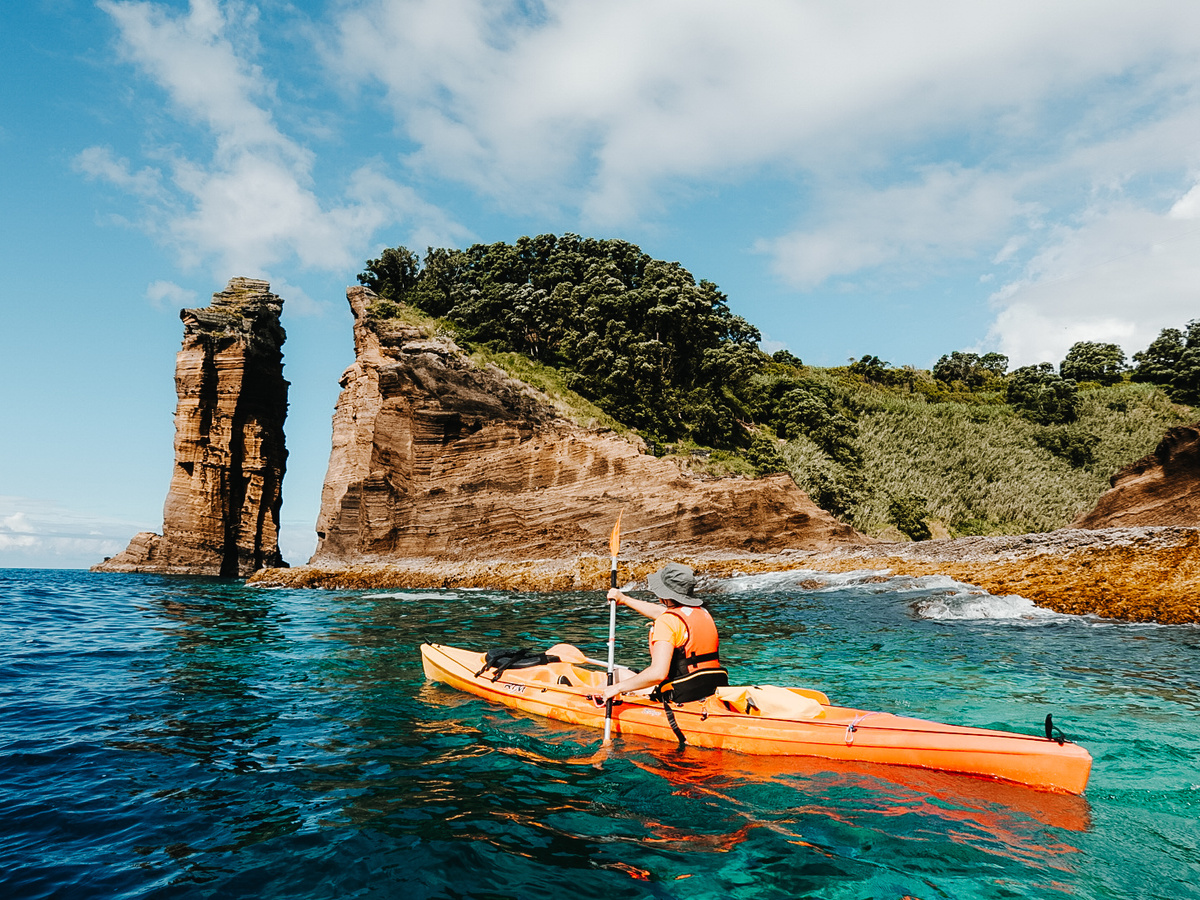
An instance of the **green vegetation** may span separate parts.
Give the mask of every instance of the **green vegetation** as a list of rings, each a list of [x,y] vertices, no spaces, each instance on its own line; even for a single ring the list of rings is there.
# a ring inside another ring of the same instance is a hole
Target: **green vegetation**
[[[1187,324],[1185,331],[1172,328],[1164,329],[1145,351],[1134,354],[1135,368],[1132,380],[1158,385],[1164,388],[1176,402],[1194,405],[1200,404],[1200,320],[1193,320]]]
[[[1128,367],[1122,349],[1113,344],[1081,342],[1073,346],[1057,371],[1049,362],[1008,372],[1008,359],[997,353],[948,352],[929,370],[893,366],[872,354],[830,370],[809,367],[787,350],[768,355],[758,349],[759,332],[729,310],[725,297],[712,282],[698,281],[680,265],[652,259],[627,242],[547,235],[460,250],[429,249],[423,264],[404,247],[384,251],[358,279],[381,295],[368,314],[381,329],[391,320],[453,334],[480,365],[496,365],[542,392],[562,413],[582,425],[635,430],[658,456],[673,457],[697,474],[760,476],[786,471],[818,504],[869,535],[893,528],[919,541],[945,529],[952,535],[1038,532],[1064,526],[1094,503],[1115,470],[1152,451],[1168,427],[1194,420],[1189,404],[1200,403],[1200,321],[1164,333]]]

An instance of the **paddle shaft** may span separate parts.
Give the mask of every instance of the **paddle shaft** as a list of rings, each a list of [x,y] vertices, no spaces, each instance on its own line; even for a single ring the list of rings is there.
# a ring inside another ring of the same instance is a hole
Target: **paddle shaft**
[[[615,636],[616,614],[617,605],[615,600],[610,600],[610,612],[607,671],[607,682],[609,686],[613,685],[615,677]],[[608,744],[611,740],[611,726],[613,698],[606,699],[605,714],[604,744]],[[612,558],[610,586],[616,589],[618,580],[617,565],[617,558],[614,554]]]

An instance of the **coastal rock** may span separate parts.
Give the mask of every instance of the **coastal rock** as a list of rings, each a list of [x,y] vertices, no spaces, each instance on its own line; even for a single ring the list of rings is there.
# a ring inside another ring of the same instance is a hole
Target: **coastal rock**
[[[576,424],[557,412],[549,398],[492,366],[477,366],[451,339],[391,320],[374,321],[369,310],[377,298],[368,288],[352,287],[346,292],[353,313],[356,360],[341,377],[342,391],[334,413],[332,449],[317,526],[318,545],[310,566],[339,567],[416,560],[457,562],[576,558],[602,551],[617,513],[623,513],[623,547],[660,552],[697,547],[766,551],[795,547],[819,548],[870,541],[816,506],[788,477],[707,479],[689,474],[677,462],[648,455],[640,440]]]
[[[1200,427],[1193,425],[1171,428],[1153,453],[1118,471],[1110,480],[1111,488],[1101,496],[1095,507],[1075,520],[1070,527],[1089,529],[1131,526],[1200,526]]]
[[[284,437],[288,382],[283,379],[281,348],[286,335],[279,322],[283,300],[269,291],[268,281],[233,277],[225,290],[214,294],[210,307],[180,311],[185,333],[176,364],[175,465],[165,505],[162,536],[147,532],[135,536],[126,550],[94,567],[92,571],[211,575],[227,577],[245,576],[262,568],[286,566],[278,550],[278,524],[287,454]]]
[[[1097,530],[1068,529],[1039,534],[835,546],[827,549],[760,553],[677,548],[670,556],[622,551],[618,580],[624,585],[644,586],[646,577],[671,558],[695,567],[704,592],[713,580],[759,573],[797,572],[795,586],[801,589],[818,589],[828,582],[818,573],[852,573],[856,584],[882,583],[895,576],[938,576],[975,586],[995,596],[1019,595],[1042,607],[1065,614],[1098,616],[1117,620],[1171,624],[1200,623],[1200,529],[1135,527]],[[600,554],[570,559],[513,561],[474,560],[451,562],[412,560],[383,564],[263,570],[249,580],[263,586],[342,589],[481,588],[535,591],[604,590],[608,585],[609,560]]]

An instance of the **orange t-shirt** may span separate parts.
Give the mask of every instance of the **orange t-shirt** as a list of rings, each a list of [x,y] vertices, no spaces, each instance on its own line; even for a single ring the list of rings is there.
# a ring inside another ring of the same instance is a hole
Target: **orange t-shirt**
[[[673,613],[669,614],[665,613],[656,618],[651,625],[649,640],[650,645],[660,641],[667,641],[674,647],[681,647],[686,644],[688,633],[687,628],[680,616]]]

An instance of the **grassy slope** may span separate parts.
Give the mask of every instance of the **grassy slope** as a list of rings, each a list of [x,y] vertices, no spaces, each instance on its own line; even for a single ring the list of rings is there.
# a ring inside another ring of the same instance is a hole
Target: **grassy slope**
[[[1169,427],[1195,420],[1193,410],[1170,403],[1159,389],[1145,385],[1126,384],[1083,391],[1081,416],[1075,427],[1099,437],[1091,464],[1076,468],[1038,445],[1033,436],[1041,429],[997,403],[927,403],[920,396],[861,387],[856,390],[867,411],[860,417],[858,442],[864,461],[865,490],[849,518],[861,531],[877,534],[887,526],[890,496],[920,496],[926,498],[929,517],[947,525],[952,535],[1042,532],[1062,527],[1093,505],[1117,469],[1151,452]],[[784,451],[800,484],[811,477],[805,467],[820,453],[810,446]]]

